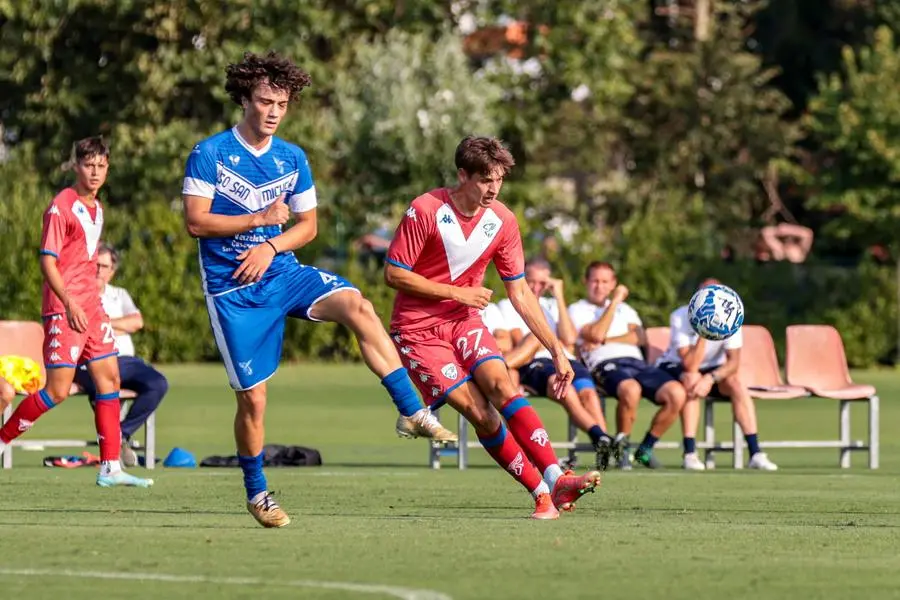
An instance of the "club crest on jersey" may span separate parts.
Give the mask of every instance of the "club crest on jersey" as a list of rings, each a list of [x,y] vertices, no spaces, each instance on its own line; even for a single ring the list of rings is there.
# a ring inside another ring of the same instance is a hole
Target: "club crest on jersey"
[[[603,371],[611,371],[616,370],[616,366],[614,363],[608,362],[610,363],[606,363],[603,367]]]
[[[441,372],[446,378],[452,381],[457,379],[458,375],[458,371],[456,365],[449,363],[442,367]]]
[[[237,166],[239,164],[240,160],[240,156],[234,155],[230,155],[229,158],[230,161],[233,166]]]
[[[285,162],[284,160],[280,160],[277,158],[273,157],[273,161],[279,173],[279,174],[283,175],[284,173],[284,166]]]
[[[72,360],[72,361],[76,361],[77,359],[80,355],[80,348],[77,346],[72,346],[70,349],[70,356]]]
[[[535,443],[544,448],[549,442],[549,437],[546,431],[542,428],[538,428],[533,431],[530,437],[530,440]]]
[[[492,238],[498,230],[498,225],[494,222],[488,222],[483,225],[483,229],[484,233],[488,238]]]

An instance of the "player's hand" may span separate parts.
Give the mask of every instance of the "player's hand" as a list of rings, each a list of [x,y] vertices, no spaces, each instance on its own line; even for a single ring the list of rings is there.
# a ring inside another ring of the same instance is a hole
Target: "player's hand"
[[[629,290],[626,286],[619,284],[614,290],[612,296],[612,301],[620,303],[625,301],[629,294]]]
[[[559,352],[553,359],[556,376],[551,393],[554,399],[561,400],[565,397],[568,386],[573,382],[574,376],[574,372],[568,359],[563,352]]]
[[[260,281],[274,259],[275,253],[273,248],[269,243],[263,242],[241,253],[236,258],[242,262],[231,277],[237,280],[242,284],[254,283]]]
[[[75,331],[79,333],[83,333],[87,330],[88,322],[87,316],[83,309],[74,300],[69,300],[65,306],[68,325]]]
[[[688,392],[692,395],[698,398],[702,398],[708,396],[715,382],[710,374],[701,376]]]
[[[286,194],[282,194],[273,203],[260,213],[263,225],[282,225],[288,221],[290,217],[290,210],[288,204],[285,202]]]
[[[547,287],[546,289],[553,298],[558,299],[563,298],[563,292],[564,284],[562,280],[557,278],[550,278],[547,283]]]
[[[493,291],[487,288],[481,287],[460,287],[455,289],[454,297],[453,299],[461,304],[479,309],[480,310],[486,307],[492,297]]]

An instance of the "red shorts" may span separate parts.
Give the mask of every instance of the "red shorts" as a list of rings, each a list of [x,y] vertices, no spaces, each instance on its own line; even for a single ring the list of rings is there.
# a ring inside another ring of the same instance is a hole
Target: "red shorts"
[[[88,327],[82,334],[74,331],[69,325],[65,314],[48,315],[43,317],[44,336],[43,343],[43,357],[46,368],[75,367],[85,363],[118,354],[114,332],[109,318],[103,309],[99,306],[88,314]]]
[[[419,389],[426,404],[431,407],[441,406],[445,401],[448,393],[470,379],[473,372],[484,361],[503,358],[492,335],[485,327],[479,316],[461,320],[454,320],[431,328],[409,332],[395,331],[391,335],[403,364],[409,372],[410,377]]]

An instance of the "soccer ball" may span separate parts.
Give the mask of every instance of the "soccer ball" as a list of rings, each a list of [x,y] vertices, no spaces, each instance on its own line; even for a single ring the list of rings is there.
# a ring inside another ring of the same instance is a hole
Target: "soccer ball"
[[[719,284],[714,284],[699,289],[691,298],[688,308],[688,320],[693,330],[700,336],[709,340],[718,341],[724,340],[735,334],[743,324],[744,318],[744,308],[741,298],[732,288]]]

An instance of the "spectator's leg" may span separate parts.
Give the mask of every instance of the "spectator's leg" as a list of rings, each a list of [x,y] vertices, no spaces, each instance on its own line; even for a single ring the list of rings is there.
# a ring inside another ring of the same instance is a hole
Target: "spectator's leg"
[[[700,405],[701,399],[694,394],[686,393],[686,398],[681,413],[681,420],[683,436],[683,446],[684,454],[691,454],[696,452],[696,435],[699,424],[700,410]],[[702,376],[699,372],[681,373],[680,380],[685,390],[692,388]]]
[[[7,381],[0,376],[0,413],[2,413],[12,402],[16,394],[14,387]]]
[[[616,389],[616,395],[618,400],[616,412],[617,432],[626,436],[630,436],[636,416],[638,406],[641,396],[641,386],[636,379],[629,379],[620,383]]]
[[[121,424],[123,438],[129,440],[159,406],[168,390],[168,383],[164,375],[138,357],[119,357],[119,362],[122,384],[122,388],[134,391],[138,394]]]
[[[95,404],[95,399],[97,392],[97,388],[86,367],[80,367],[75,370],[75,376],[74,380],[87,396],[93,408]]]

